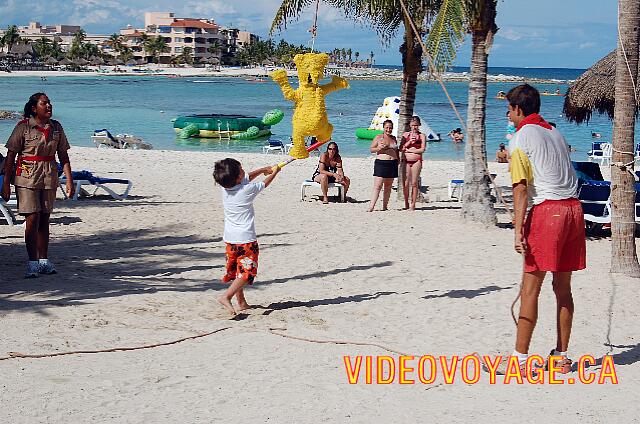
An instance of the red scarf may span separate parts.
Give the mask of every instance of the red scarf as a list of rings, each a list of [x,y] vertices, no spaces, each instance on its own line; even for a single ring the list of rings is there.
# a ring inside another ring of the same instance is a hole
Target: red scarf
[[[45,139],[45,143],[49,141],[49,136],[52,125],[50,124],[46,124],[45,127],[41,127],[37,125],[34,128],[43,134]]]
[[[552,127],[548,122],[543,119],[541,115],[537,113],[534,113],[527,116],[521,121],[517,127],[516,131],[518,131],[525,125],[529,124],[538,125],[546,129],[550,130]]]

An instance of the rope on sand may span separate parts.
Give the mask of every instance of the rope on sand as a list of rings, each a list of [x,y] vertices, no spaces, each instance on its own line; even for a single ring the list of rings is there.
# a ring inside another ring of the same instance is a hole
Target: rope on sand
[[[269,332],[275,335],[296,340],[309,342],[323,344],[351,345],[366,346],[370,346],[377,347],[384,350],[401,355],[406,356],[411,356],[410,354],[399,351],[377,343],[367,342],[362,342],[346,340],[323,340],[300,337],[288,335],[274,330],[287,330],[280,328],[269,328]]]
[[[125,351],[130,351],[146,349],[177,344],[189,340],[201,338],[229,329],[233,328],[231,325],[208,332],[186,337],[172,341],[146,345],[131,347],[119,347],[95,350],[82,350],[63,352],[40,354],[25,354],[18,352],[8,352],[9,356],[5,357],[0,357],[0,361],[17,358],[41,358],[62,356],[80,354],[92,354]]]
[[[82,354],[92,354],[116,352],[130,351],[147,349],[177,344],[186,341],[206,337],[233,328],[233,326],[227,326],[208,332],[182,338],[172,341],[132,347],[121,347],[93,350],[81,350],[41,354],[26,354],[18,352],[8,352],[8,356],[4,357],[0,357],[0,361],[19,358],[29,358],[33,359]],[[302,341],[323,344],[328,344],[370,346],[377,347],[384,350],[401,355],[410,356],[409,354],[399,351],[377,343],[353,341],[347,340],[327,340],[313,339],[288,335],[275,330],[286,330],[286,328],[269,328],[268,332],[275,335],[286,338]]]

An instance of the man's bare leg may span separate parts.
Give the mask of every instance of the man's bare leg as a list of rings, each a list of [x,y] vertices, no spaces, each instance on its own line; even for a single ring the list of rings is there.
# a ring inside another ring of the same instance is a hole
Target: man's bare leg
[[[232,297],[246,284],[247,284],[247,280],[236,278],[231,284],[224,294],[220,295],[217,299],[219,303],[227,309],[232,316],[235,316],[237,313],[233,306],[231,302]]]
[[[528,353],[533,332],[537,321],[538,311],[538,299],[542,283],[546,273],[545,271],[536,271],[532,272],[527,272],[523,273],[523,278],[520,309],[517,328],[517,333],[515,350],[523,355]]]
[[[236,296],[238,303],[237,313],[248,309],[251,309],[252,306],[247,303],[244,294],[243,288],[241,288],[237,291]]]
[[[557,341],[556,352],[567,352],[571,332],[574,309],[574,305],[571,290],[571,272],[553,272],[553,289],[556,296],[557,304]]]

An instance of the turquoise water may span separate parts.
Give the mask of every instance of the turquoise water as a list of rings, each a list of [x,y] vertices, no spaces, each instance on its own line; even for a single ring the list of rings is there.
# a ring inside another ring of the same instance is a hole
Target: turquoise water
[[[98,77],[75,76],[71,77],[48,77],[48,82],[35,77],[0,78],[0,109],[21,110],[29,96],[35,92],[44,91],[49,95],[54,107],[54,117],[62,123],[72,145],[92,146],[90,138],[94,129],[108,128],[112,133],[128,133],[137,135],[152,143],[156,149],[260,152],[265,140],[240,141],[178,140],[172,128],[171,118],[182,114],[205,113],[236,113],[261,116],[269,109],[280,108],[285,112],[285,119],[271,129],[276,137],[289,138],[291,125],[292,104],[284,100],[276,83],[252,83],[240,78],[200,77],[168,78],[159,76],[147,77],[110,76]],[[399,95],[401,81],[365,81],[355,80],[350,82],[352,89],[331,93],[327,101],[329,117],[335,128],[333,139],[339,143],[342,154],[348,156],[368,156],[369,141],[356,139],[354,134],[356,127],[367,127],[375,111],[385,97]],[[595,116],[588,126],[568,123],[561,115],[563,97],[544,96],[541,114],[549,121],[555,122],[569,143],[577,149],[576,159],[584,158],[591,145],[591,131],[602,132],[603,140],[610,140],[612,125],[606,117]],[[443,136],[452,129],[460,126],[439,85],[433,82],[419,82],[415,112],[423,117],[435,132]],[[487,129],[488,151],[491,159],[500,142],[505,141],[507,102],[493,98],[498,91],[508,91],[515,83],[490,83],[488,91]],[[430,143],[427,156],[434,159],[463,160],[464,147],[446,140],[439,143]],[[452,82],[446,84],[456,105],[464,118],[467,105],[467,83]],[[7,140],[15,121],[0,121],[0,140]],[[554,91],[557,87],[564,93],[568,86],[560,84],[535,84],[541,90]]]

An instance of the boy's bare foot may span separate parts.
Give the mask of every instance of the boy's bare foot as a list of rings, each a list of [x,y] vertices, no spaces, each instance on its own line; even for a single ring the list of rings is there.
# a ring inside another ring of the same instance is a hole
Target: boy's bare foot
[[[374,209],[373,206],[371,207],[366,211],[369,212],[373,212]]]
[[[217,301],[233,316],[237,315],[237,314],[231,303],[229,299],[227,299],[224,295],[220,295],[222,296],[217,297]]]
[[[237,312],[239,312],[253,308],[252,307],[252,306],[245,302],[238,304]]]

